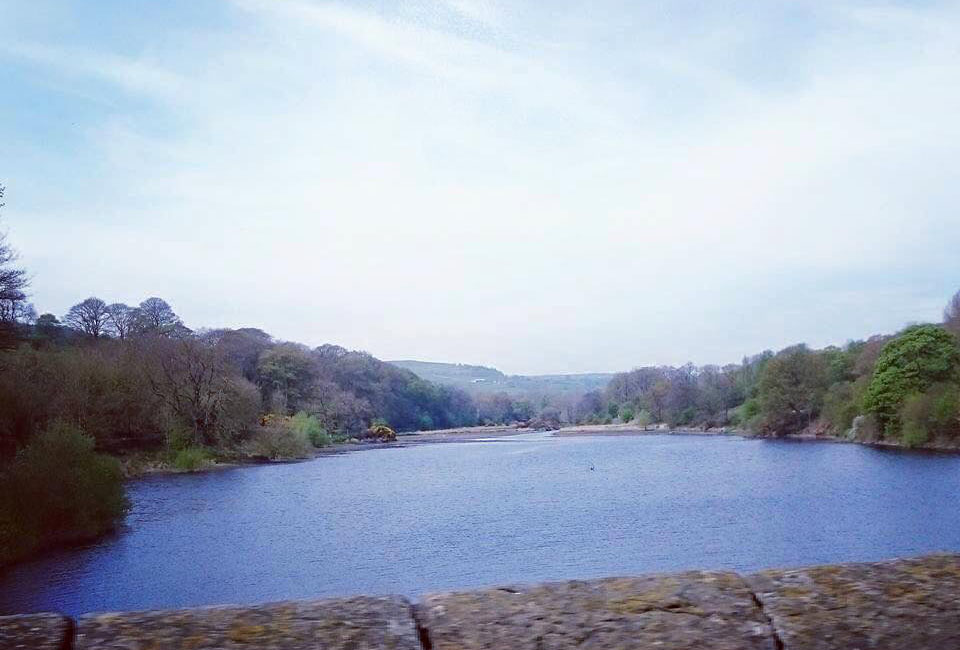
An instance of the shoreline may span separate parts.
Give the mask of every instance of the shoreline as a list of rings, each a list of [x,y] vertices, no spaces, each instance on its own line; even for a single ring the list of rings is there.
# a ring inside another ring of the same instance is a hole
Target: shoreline
[[[630,437],[639,436],[668,435],[724,436],[732,436],[749,437],[742,430],[731,428],[714,428],[708,429],[684,427],[666,428],[645,428],[632,424],[610,424],[608,425],[580,425],[563,427],[553,432],[553,436],[562,437],[590,436]]]
[[[158,464],[150,464],[142,469],[125,468],[126,480],[134,480],[146,477],[185,474],[194,474],[256,466],[305,462],[321,457],[377,449],[399,448],[418,445],[472,442],[494,442],[498,439],[542,431],[557,437],[637,437],[662,435],[716,437],[738,437],[746,439],[853,444],[887,450],[919,451],[960,454],[960,446],[929,444],[910,448],[897,441],[864,441],[835,436],[814,435],[807,433],[790,434],[783,436],[764,436],[752,435],[741,429],[730,427],[711,428],[707,429],[687,427],[665,428],[645,428],[632,424],[571,425],[554,430],[529,429],[508,425],[465,427],[438,430],[398,433],[395,442],[345,442],[314,449],[310,455],[302,458],[274,459],[234,459],[215,462],[196,470],[182,470]]]
[[[886,450],[956,454],[960,453],[960,445],[927,444],[913,447],[909,447],[897,441],[890,440],[872,441],[859,440],[836,436],[817,435],[808,433],[789,434],[782,436],[764,436],[752,435],[741,429],[731,427],[705,429],[699,428],[680,427],[669,429],[646,429],[630,424],[612,424],[608,425],[582,425],[565,427],[553,432],[554,436],[560,437],[593,436],[622,437],[638,437],[656,435],[678,435],[740,437],[746,439],[767,440],[771,441],[816,442],[838,444],[852,444]]]
[[[384,442],[350,442],[336,443],[329,446],[313,449],[310,455],[300,458],[268,459],[263,458],[235,459],[226,459],[222,461],[214,461],[207,465],[193,470],[181,470],[153,459],[145,459],[133,457],[117,457],[124,466],[125,481],[155,476],[194,474],[257,466],[307,462],[319,457],[367,450],[397,448],[426,444],[491,441],[491,438],[509,437],[535,431],[511,426],[481,426],[403,433],[398,433],[396,441]]]

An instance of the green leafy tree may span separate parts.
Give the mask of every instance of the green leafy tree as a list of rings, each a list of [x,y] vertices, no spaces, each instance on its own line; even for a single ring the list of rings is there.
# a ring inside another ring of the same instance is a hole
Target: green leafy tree
[[[907,329],[884,347],[877,361],[873,376],[864,399],[864,407],[875,415],[884,433],[893,435],[900,431],[900,411],[909,395],[922,393],[936,382],[947,381],[955,376],[960,357],[956,339],[948,332],[936,325],[918,325]]]
[[[771,359],[765,367],[760,381],[758,394],[762,427],[766,432],[781,435],[796,433],[811,423],[821,410],[829,378],[829,368],[824,358],[802,344],[784,350]]]

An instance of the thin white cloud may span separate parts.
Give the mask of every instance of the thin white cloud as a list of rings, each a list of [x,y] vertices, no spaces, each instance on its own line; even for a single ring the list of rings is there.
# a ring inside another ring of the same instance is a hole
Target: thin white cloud
[[[960,53],[952,36],[960,26],[959,8],[877,10],[831,5],[817,14],[818,31],[797,54],[791,84],[763,84],[719,53],[749,45],[758,28],[720,15],[701,43],[635,16],[632,38],[612,55],[601,36],[620,34],[610,16],[575,15],[552,31],[493,4],[449,1],[450,9],[467,20],[495,26],[494,37],[338,2],[235,0],[238,34],[202,34],[173,48],[151,47],[149,56],[121,56],[94,45],[80,52],[47,44],[13,43],[4,48],[60,74],[97,79],[150,101],[150,111],[111,113],[91,129],[86,151],[105,166],[103,212],[87,236],[101,245],[83,251],[68,247],[38,275],[36,292],[61,305],[100,286],[126,300],[144,287],[173,301],[193,324],[258,324],[282,337],[366,348],[384,357],[414,357],[492,363],[514,371],[567,371],[626,367],[643,362],[726,362],[766,346],[802,339],[818,344],[899,325],[905,311],[883,306],[890,295],[905,295],[883,268],[947,267],[960,236],[954,211],[960,189],[950,179],[951,163],[960,144]],[[50,245],[46,232],[62,216],[34,213],[35,226],[17,226],[25,252]],[[812,318],[780,319],[794,290],[826,306],[808,305]],[[864,296],[846,315],[839,308],[851,292]],[[939,288],[930,287],[913,304],[926,305]],[[135,241],[151,242],[141,254],[130,253]],[[78,201],[70,219],[88,219]],[[177,126],[158,130],[161,117]],[[88,285],[76,287],[80,267]]]
[[[188,83],[186,78],[155,62],[116,55],[106,52],[62,48],[55,45],[16,42],[8,42],[0,45],[0,54],[57,70],[68,75],[90,77],[120,87],[126,91],[160,100],[168,100],[185,92]]]

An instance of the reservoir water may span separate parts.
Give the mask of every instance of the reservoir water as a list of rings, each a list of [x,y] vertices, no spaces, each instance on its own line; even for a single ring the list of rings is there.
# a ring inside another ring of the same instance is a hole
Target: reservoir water
[[[267,601],[349,595],[399,593],[415,597],[425,592],[492,585],[697,568],[751,570],[759,568],[878,559],[960,548],[960,456],[873,449],[855,445],[752,440],[704,436],[570,437],[530,434],[485,442],[419,445],[320,457],[310,462],[249,467],[199,474],[149,477],[129,484],[133,508],[124,529],[89,546],[54,552],[0,573],[0,613],[59,611],[68,613]]]

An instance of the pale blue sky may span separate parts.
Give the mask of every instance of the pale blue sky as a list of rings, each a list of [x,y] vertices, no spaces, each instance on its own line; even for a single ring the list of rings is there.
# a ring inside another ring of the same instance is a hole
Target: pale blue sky
[[[960,39],[960,2],[601,2],[198,0],[172,2],[0,0],[0,181],[9,188],[2,220],[32,273],[36,308],[60,314],[87,295],[134,303],[151,294],[165,297],[191,326],[259,326],[281,338],[365,349],[380,357],[483,363],[516,373],[616,370],[649,363],[722,363],[801,341],[819,346],[897,329],[909,321],[934,320],[960,281]]]

